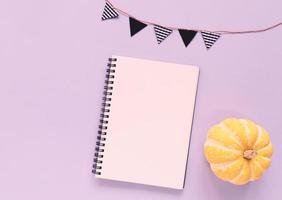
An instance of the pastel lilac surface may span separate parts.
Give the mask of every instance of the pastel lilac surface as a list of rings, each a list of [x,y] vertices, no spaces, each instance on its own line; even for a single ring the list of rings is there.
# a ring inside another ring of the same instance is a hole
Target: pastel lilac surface
[[[19,199],[67,199],[71,200],[82,199],[88,200],[133,199],[182,199],[213,200],[281,199],[282,159],[282,136],[281,132],[282,106],[282,63],[281,28],[258,34],[234,35],[222,35],[211,49],[207,51],[201,35],[198,33],[186,49],[178,32],[174,32],[160,44],[156,41],[153,27],[148,26],[130,38],[130,34],[128,18],[122,17],[101,22],[101,17],[105,2],[94,0],[69,1],[59,0],[41,1],[23,0],[0,1],[0,182],[0,199],[10,200]],[[97,180],[91,173],[92,164],[107,60],[112,54],[116,54],[175,63],[197,65],[201,70],[190,151],[187,169],[186,184],[184,191],[179,191],[126,183]],[[281,21],[281,1],[252,0],[246,1],[241,0],[228,2],[221,0],[209,1],[205,0],[191,1],[184,0],[172,1],[144,1],[112,0],[115,5],[142,19],[156,22],[160,25],[201,28],[214,30],[223,29],[235,30],[260,28]],[[274,147],[273,164],[260,180],[242,187],[238,187],[218,180],[212,173],[203,155],[203,144],[209,127],[227,117],[251,118],[269,131]]]

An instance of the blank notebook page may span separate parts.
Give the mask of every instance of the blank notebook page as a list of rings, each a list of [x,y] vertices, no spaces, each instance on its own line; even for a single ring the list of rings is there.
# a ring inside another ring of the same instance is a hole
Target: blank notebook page
[[[105,138],[106,137],[100,172],[96,177],[100,178],[131,182],[179,189],[183,189],[184,185],[185,173],[194,108],[199,71],[198,67],[153,61],[119,56],[114,56],[111,58],[116,58],[115,65],[114,81],[110,104],[111,103]]]

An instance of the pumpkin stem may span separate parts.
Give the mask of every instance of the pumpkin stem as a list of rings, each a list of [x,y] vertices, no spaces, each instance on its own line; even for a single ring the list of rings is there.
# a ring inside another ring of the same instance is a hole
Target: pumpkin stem
[[[243,154],[243,157],[246,159],[250,160],[256,156],[257,152],[254,150],[245,150]]]

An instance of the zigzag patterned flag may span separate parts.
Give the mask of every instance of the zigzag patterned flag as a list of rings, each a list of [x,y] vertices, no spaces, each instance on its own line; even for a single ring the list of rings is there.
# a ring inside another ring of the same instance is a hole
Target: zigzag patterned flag
[[[203,38],[205,45],[207,49],[207,50],[211,48],[216,41],[220,38],[220,34],[219,33],[215,33],[202,31],[201,34]]]
[[[116,18],[120,15],[118,14],[117,10],[116,12],[114,8],[110,3],[106,2],[106,4],[104,8],[104,10],[102,16],[102,20],[104,20]]]
[[[157,25],[154,26],[155,33],[157,40],[158,44],[159,44],[163,41],[171,34],[173,30]]]

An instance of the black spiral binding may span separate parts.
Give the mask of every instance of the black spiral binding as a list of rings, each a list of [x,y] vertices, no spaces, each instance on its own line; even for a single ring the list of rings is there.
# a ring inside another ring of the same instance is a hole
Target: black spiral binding
[[[116,64],[114,63],[118,60],[115,58],[109,58],[107,67],[105,83],[104,90],[103,94],[104,94],[102,105],[102,107],[100,117],[100,121],[96,145],[95,149],[94,160],[93,168],[92,172],[97,175],[101,175],[102,166],[103,160],[104,155],[103,155],[105,144],[107,132],[107,128],[110,109],[111,103],[111,99],[114,81],[114,76]]]

